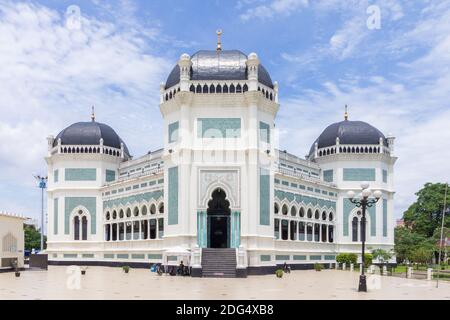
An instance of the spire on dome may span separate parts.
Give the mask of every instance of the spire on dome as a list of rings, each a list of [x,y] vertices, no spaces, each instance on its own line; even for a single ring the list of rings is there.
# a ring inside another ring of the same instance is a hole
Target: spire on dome
[[[347,105],[345,105],[345,106],[344,120],[348,121],[346,120],[348,120],[348,116]]]
[[[217,49],[215,50],[220,51],[222,50],[221,47],[221,40],[220,38],[222,34],[223,33],[221,29],[219,29],[216,31],[217,37],[218,35],[217,45]]]
[[[92,122],[95,122],[95,110],[93,105],[92,107],[91,118]]]

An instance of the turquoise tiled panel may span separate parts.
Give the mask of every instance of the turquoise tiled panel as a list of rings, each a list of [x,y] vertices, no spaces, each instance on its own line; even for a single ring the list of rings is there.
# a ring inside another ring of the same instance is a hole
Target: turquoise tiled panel
[[[147,257],[148,259],[153,260],[161,260],[162,258],[162,254],[148,254]]]
[[[236,211],[237,212],[232,212],[231,223],[230,222],[231,226],[230,225],[231,230],[230,239],[230,247],[233,248],[238,248],[240,245],[240,212]]]
[[[323,173],[323,177],[324,181],[329,182],[333,182],[333,170],[324,170]]]
[[[121,198],[104,201],[103,204],[104,209],[109,208],[111,208],[115,206],[127,205],[128,204],[138,203],[142,201],[146,201],[157,200],[163,197],[163,190],[155,190],[157,191],[143,193],[135,195],[133,195]]]
[[[54,176],[53,174],[54,179],[54,183],[57,183],[59,179],[59,172],[58,170],[54,170]]]
[[[260,261],[262,262],[266,262],[271,261],[271,256],[269,255],[260,255]]]
[[[306,255],[294,255],[293,258],[293,260],[306,260],[307,256],[306,258]]]
[[[387,237],[387,215],[388,217],[387,199],[383,199],[383,236],[386,237]]]
[[[331,209],[335,209],[336,205],[335,201],[321,199],[310,196],[297,194],[296,193],[288,192],[280,190],[275,190],[275,196],[278,200],[282,201],[286,199],[290,202],[294,200],[299,203],[301,203],[301,202],[306,205],[311,205],[313,206],[318,205],[321,207],[325,207]]]
[[[168,169],[168,224],[173,225],[178,224],[178,194],[179,190],[178,183],[178,167],[173,167]]]
[[[199,118],[197,121],[197,136],[200,138],[239,138],[241,135],[241,118]]]
[[[73,210],[78,206],[84,206],[89,212],[89,218],[91,222],[91,234],[96,234],[96,197],[66,197],[65,200],[65,234],[69,234],[70,230],[70,225],[69,217]]]
[[[388,173],[387,170],[382,170],[382,179],[384,183],[388,183],[387,182]]]
[[[348,237],[349,233],[349,216],[351,211],[355,208],[355,204],[351,203],[349,199],[344,197],[343,202],[343,206],[344,210],[343,215],[344,219],[343,230],[343,235]],[[376,236],[376,216],[375,211],[376,213],[375,207],[368,207],[367,209],[366,216],[367,214],[369,218],[370,230],[370,235],[372,236]]]
[[[260,140],[267,143],[270,143],[270,125],[266,123],[262,122],[260,122],[259,125],[260,136]]]
[[[203,211],[198,211],[197,214],[197,243],[200,248],[206,248],[207,246],[207,213]]]
[[[129,255],[127,254],[117,254],[117,259],[128,259],[129,257]]]
[[[66,168],[65,171],[65,180],[68,181],[95,181],[96,179],[96,169],[94,168]]]
[[[170,124],[169,123],[168,130],[168,142],[170,143],[178,141],[179,133],[179,123],[178,121]]]
[[[115,180],[115,171],[113,170],[106,170],[106,182],[110,182]]]
[[[145,259],[145,254],[131,254],[131,258],[134,259]]]
[[[290,255],[276,255],[275,258],[275,260],[280,261],[286,261],[290,260]]]
[[[260,167],[260,225],[266,225],[266,226],[270,225],[270,174],[269,170]]]
[[[54,224],[54,234],[57,235],[58,233],[58,206],[59,202],[57,197],[56,199],[55,197],[53,206]]]
[[[104,258],[107,259],[113,259],[114,258],[114,254],[104,254]]]
[[[344,168],[343,171],[343,180],[346,181],[375,181],[375,169],[373,168]]]
[[[320,255],[310,255],[310,260],[322,260],[322,256]]]
[[[324,260],[335,260],[335,257],[337,256],[333,255],[324,255]]]

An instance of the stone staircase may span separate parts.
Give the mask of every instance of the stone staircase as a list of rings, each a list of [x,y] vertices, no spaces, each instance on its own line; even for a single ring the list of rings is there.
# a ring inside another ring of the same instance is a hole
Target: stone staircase
[[[236,268],[237,264],[236,259],[236,249],[232,248],[202,248],[202,277],[215,277],[232,278],[236,277]]]

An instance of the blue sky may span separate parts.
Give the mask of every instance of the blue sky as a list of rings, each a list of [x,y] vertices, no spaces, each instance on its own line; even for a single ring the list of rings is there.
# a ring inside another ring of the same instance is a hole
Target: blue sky
[[[133,155],[138,156],[162,146],[162,123],[159,111],[159,86],[183,52],[192,54],[198,50],[215,48],[216,38],[215,29],[223,28],[222,45],[224,49],[238,49],[246,53],[256,52],[274,80],[279,81],[281,106],[276,123],[281,132],[281,148],[302,156],[308,152],[311,144],[326,126],[343,118],[343,106],[348,103],[351,119],[369,122],[385,133],[396,136],[395,152],[399,159],[396,165],[396,201],[395,214],[398,218],[415,198],[414,194],[425,182],[448,181],[450,174],[450,105],[450,1],[399,1],[273,0],[113,1],[90,0],[78,1],[0,1],[0,209],[23,214],[35,218],[39,217],[40,199],[32,174],[45,172],[46,137],[59,131],[73,122],[89,120],[91,104],[96,106],[97,120],[112,125],[126,142]],[[73,4],[81,9],[81,29],[68,28],[66,11]],[[368,8],[373,5],[380,9],[381,24],[379,29],[367,28]]]

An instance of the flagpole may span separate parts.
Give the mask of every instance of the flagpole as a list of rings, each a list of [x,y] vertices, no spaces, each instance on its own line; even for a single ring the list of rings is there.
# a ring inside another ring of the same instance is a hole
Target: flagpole
[[[444,203],[442,215],[441,230],[440,237],[438,263],[438,268],[437,277],[436,288],[438,288],[439,280],[441,265],[441,256],[443,241],[443,234],[444,224],[446,209],[447,192],[448,188],[448,183],[446,183],[445,193],[444,198]]]

